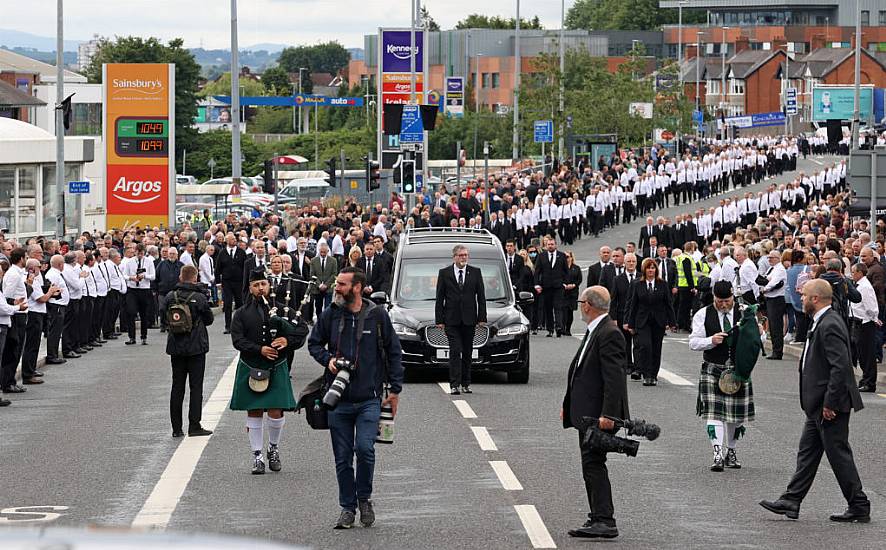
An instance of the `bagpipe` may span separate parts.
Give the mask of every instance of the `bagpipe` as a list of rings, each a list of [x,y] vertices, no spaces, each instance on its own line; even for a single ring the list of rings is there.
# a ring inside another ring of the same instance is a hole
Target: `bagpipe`
[[[726,343],[729,349],[729,358],[725,368],[721,374],[718,383],[720,390],[727,395],[736,394],[740,389],[742,384],[748,382],[761,353],[763,346],[758,318],[758,306],[754,304],[747,304],[739,298],[739,305],[740,319],[727,332]]]
[[[318,279],[315,275],[309,280],[300,279],[285,273],[280,276],[281,282],[286,282],[286,292],[282,315],[278,314],[277,289],[273,284],[270,291],[270,301],[263,296],[264,303],[268,307],[269,317],[269,328],[274,338],[278,335],[295,336],[296,344],[292,349],[299,349],[304,346],[310,329],[307,322],[303,317],[304,311],[313,298],[312,291],[314,286],[318,285]],[[292,286],[293,282],[307,286],[304,296],[295,313],[290,309]],[[272,274],[266,270],[266,276],[270,278]]]

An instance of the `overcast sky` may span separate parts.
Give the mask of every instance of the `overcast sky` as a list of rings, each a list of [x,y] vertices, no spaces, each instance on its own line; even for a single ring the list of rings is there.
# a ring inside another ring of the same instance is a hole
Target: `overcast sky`
[[[346,47],[363,47],[363,35],[373,33],[381,26],[409,26],[410,0],[239,0],[239,43],[241,47],[260,43],[307,44],[336,39]],[[90,39],[94,33],[104,36],[125,35],[156,36],[165,40],[181,36],[189,47],[228,48],[230,43],[230,0],[65,0],[65,38],[75,40]],[[4,0],[0,27],[45,36],[54,36],[56,24],[56,0]],[[435,19],[444,29],[453,27],[456,22],[471,13],[514,17],[515,0],[430,0],[426,5]],[[538,14],[546,28],[559,28],[560,14],[560,0],[536,0],[523,3],[523,18]]]

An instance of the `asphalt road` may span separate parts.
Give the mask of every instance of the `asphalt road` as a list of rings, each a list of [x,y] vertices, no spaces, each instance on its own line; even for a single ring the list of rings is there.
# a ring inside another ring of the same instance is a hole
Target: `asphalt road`
[[[243,412],[227,411],[234,352],[220,322],[211,328],[212,353],[207,362],[203,423],[217,430],[211,438],[172,440],[168,417],[169,366],[160,333],[152,332],[149,346],[124,347],[120,340],[62,366],[46,367],[47,384],[30,390],[0,412],[0,527],[144,526],[174,531],[240,535],[319,548],[580,548],[592,543],[569,538],[566,531],[583,523],[587,511],[575,430],[562,430],[558,417],[568,364],[578,347],[578,339],[532,337],[532,371],[528,385],[508,385],[500,375],[481,375],[474,383],[474,395],[450,397],[441,389],[442,373],[419,373],[409,376],[401,401],[393,446],[378,446],[374,498],[378,521],[374,528],[333,531],[338,512],[335,473],[328,433],[311,431],[300,415],[289,415],[282,443],[283,472],[253,477]],[[791,476],[803,416],[798,403],[796,361],[760,361],[754,374],[757,416],[737,449],[744,469],[716,474],[707,471],[712,457],[703,422],[694,415],[699,354],[689,351],[685,334],[666,337],[664,371],[658,388],[629,384],[631,414],[662,425],[660,440],[641,443],[639,457],[611,456],[609,464],[621,537],[610,543],[626,548],[797,547],[830,549],[847,543],[854,548],[882,548],[886,501],[884,426],[886,395],[865,395],[866,409],[852,419],[851,441],[865,489],[872,502],[873,524],[836,526],[826,518],[846,507],[826,461],[796,523],[771,515],[756,504],[762,498],[776,498]],[[638,223],[579,241],[573,248],[581,263],[590,263],[599,244],[619,245],[638,236]],[[296,357],[293,386],[300,388],[322,369],[301,350]],[[573,333],[581,333],[581,322],[576,320]]]

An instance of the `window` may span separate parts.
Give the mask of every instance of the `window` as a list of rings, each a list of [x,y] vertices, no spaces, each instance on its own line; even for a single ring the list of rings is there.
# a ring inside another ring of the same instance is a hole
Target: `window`
[[[54,165],[44,165],[43,170],[42,193],[42,216],[43,224],[40,231],[45,234],[54,233],[56,223],[55,219],[57,201],[56,190],[56,173]],[[81,195],[65,193],[65,227],[67,232],[79,232],[80,213],[79,215]],[[80,168],[75,165],[66,165],[64,181],[80,181]]]
[[[492,73],[492,83],[491,87],[494,88],[499,88],[500,82],[500,73]]]
[[[66,135],[71,136],[102,136],[102,104],[73,103],[72,106],[72,116],[71,127],[66,131]]]
[[[864,26],[870,26],[870,11],[866,10],[862,10],[861,13],[861,25]]]
[[[17,225],[17,233],[37,233],[37,188],[36,183],[37,175],[35,166],[22,166],[18,168],[18,195],[16,203]]]
[[[15,168],[6,168],[0,167],[0,229],[6,229],[11,233],[15,233],[14,217],[15,211],[13,203],[14,198],[15,176]]]
[[[489,88],[490,86],[490,73],[482,73],[482,88]]]
[[[886,26],[886,10],[880,10],[878,13],[878,24],[881,26]]]
[[[730,84],[729,95],[744,95],[744,91],[745,85],[744,80],[740,79],[730,79],[729,84]]]
[[[707,95],[720,95],[720,80],[707,80]]]

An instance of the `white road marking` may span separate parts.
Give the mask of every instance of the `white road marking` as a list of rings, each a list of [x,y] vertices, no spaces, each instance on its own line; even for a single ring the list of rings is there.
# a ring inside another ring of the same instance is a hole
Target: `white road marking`
[[[504,489],[510,491],[519,491],[523,490],[523,487],[511,469],[506,461],[490,461],[489,463],[492,467]]]
[[[694,384],[686,379],[664,368],[660,368],[659,372],[659,376],[668,382],[675,385],[682,386],[691,386]]]
[[[514,507],[520,519],[533,547],[537,549],[553,549],[558,548],[551,537],[548,530],[534,505],[515,505]]]
[[[478,418],[476,414],[468,403],[464,400],[454,400],[452,402],[461,414],[465,419],[471,419]]]
[[[482,451],[497,451],[498,449],[491,437],[486,427],[471,426],[471,429]]]
[[[53,521],[65,514],[57,513],[69,510],[68,506],[20,506],[16,507],[0,509],[0,524],[7,524],[11,525],[16,524],[47,522]],[[15,517],[5,517],[5,515],[11,515]]]
[[[819,161],[814,158],[807,159],[821,166],[822,165],[825,163]],[[819,157],[817,158],[821,158],[823,157]]]
[[[132,527],[149,527],[161,530],[165,529],[195,471],[203,452],[208,444],[211,437],[189,437],[182,440],[150,495],[132,523]],[[202,427],[214,431],[230,401],[233,389],[236,370],[239,357],[235,357],[225,371],[212,393],[202,412]]]
[[[450,394],[450,387],[448,382],[439,382],[438,385],[443,391],[446,395]]]

